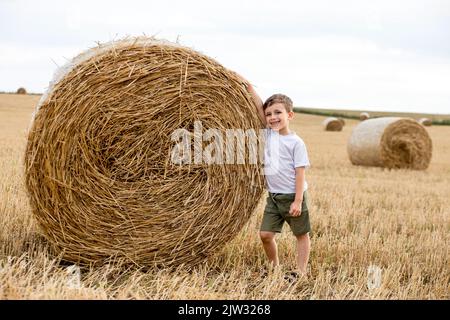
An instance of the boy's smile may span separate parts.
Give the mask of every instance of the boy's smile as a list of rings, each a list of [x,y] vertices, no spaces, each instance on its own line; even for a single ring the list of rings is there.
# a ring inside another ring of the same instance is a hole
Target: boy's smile
[[[266,121],[268,125],[271,129],[279,132],[279,134],[284,135],[289,134],[289,122],[293,117],[293,112],[287,112],[286,108],[285,108],[284,104],[280,103],[275,103],[265,109],[265,113]]]

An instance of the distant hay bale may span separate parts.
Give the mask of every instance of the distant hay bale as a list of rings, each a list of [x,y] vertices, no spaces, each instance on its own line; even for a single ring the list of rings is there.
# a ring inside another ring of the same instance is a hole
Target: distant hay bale
[[[361,112],[363,113],[360,113],[360,120],[363,121],[369,119],[370,117],[369,113],[365,112]]]
[[[343,126],[342,122],[338,119],[333,117],[327,117],[323,122],[323,126],[326,131],[342,131]]]
[[[27,92],[25,88],[21,87],[17,89],[16,93],[19,94],[27,94]]]
[[[384,117],[382,118],[370,119],[360,123],[354,128],[348,142],[347,149],[350,160],[354,165],[374,166],[378,166],[390,168],[406,168],[420,170],[426,169],[429,165],[432,154],[432,142],[425,128],[412,119],[391,117]]]
[[[432,124],[432,120],[428,118],[422,118],[418,120],[419,123],[425,126],[431,126]]]
[[[56,73],[53,81],[39,103],[29,134],[25,157],[26,185],[34,215],[45,235],[56,251],[61,252],[64,259],[83,265],[120,261],[141,266],[191,266],[202,262],[220,249],[238,233],[249,219],[262,195],[264,183],[260,164],[207,164],[201,161],[188,164],[173,163],[172,158],[175,143],[171,135],[179,128],[191,134],[199,120],[204,131],[213,128],[223,132],[227,129],[259,130],[261,126],[251,97],[234,74],[212,59],[191,49],[170,42],[144,38],[126,39],[101,45],[78,56]]]

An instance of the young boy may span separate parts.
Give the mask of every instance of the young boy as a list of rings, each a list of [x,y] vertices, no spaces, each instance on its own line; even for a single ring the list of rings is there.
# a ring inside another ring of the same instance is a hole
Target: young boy
[[[273,266],[279,266],[277,245],[275,239],[275,234],[281,232],[284,222],[288,223],[297,240],[297,265],[298,273],[294,272],[291,276],[306,276],[310,250],[310,242],[309,233],[311,229],[307,204],[307,183],[305,179],[305,168],[310,165],[305,144],[302,139],[289,129],[289,122],[294,117],[293,104],[290,98],[282,94],[275,94],[268,98],[264,104],[250,83],[241,77],[257,107],[258,116],[266,127],[266,141],[264,153],[264,166],[267,188],[269,192],[260,231],[260,235],[266,255]]]

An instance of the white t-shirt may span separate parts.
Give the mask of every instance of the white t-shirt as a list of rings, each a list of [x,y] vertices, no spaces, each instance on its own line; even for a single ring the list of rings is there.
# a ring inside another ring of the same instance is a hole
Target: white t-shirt
[[[295,180],[296,176],[295,172],[295,168],[300,167],[308,167],[310,164],[305,144],[303,140],[293,132],[286,135],[281,135],[277,132],[269,128],[265,129],[264,167],[264,171],[266,178],[268,191],[272,193],[295,193]],[[306,180],[304,181],[304,192],[308,187]]]

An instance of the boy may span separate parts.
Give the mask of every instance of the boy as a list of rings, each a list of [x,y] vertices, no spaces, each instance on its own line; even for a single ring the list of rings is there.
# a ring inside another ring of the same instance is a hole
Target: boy
[[[307,204],[307,184],[305,178],[305,168],[310,165],[305,144],[302,139],[289,129],[289,122],[294,117],[293,104],[290,98],[282,94],[275,94],[268,98],[264,104],[250,83],[246,80],[239,76],[251,95],[257,107],[258,116],[266,127],[266,142],[264,152],[264,166],[267,188],[269,192],[260,231],[260,235],[266,255],[273,266],[279,266],[277,246],[274,235],[281,232],[284,222],[288,223],[297,240],[297,265],[298,273],[294,272],[290,275],[295,277],[299,275],[306,276],[310,250],[310,242],[309,233],[311,229]]]

